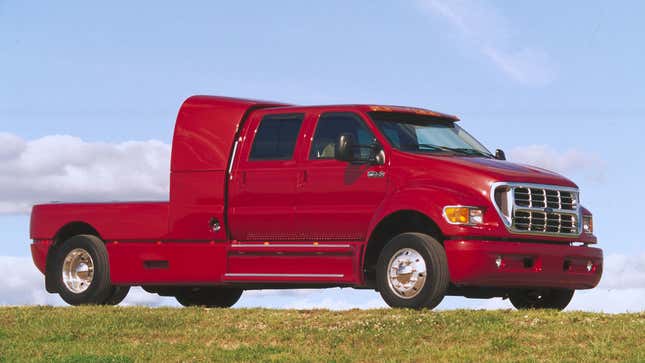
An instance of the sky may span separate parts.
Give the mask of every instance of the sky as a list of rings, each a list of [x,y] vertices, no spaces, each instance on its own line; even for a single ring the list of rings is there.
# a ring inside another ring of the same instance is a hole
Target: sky
[[[491,149],[503,148],[511,160],[545,167],[565,174],[580,185],[582,204],[594,213],[595,230],[606,257],[605,275],[597,289],[576,293],[570,309],[616,312],[645,310],[645,237],[637,231],[645,194],[640,192],[645,178],[645,155],[642,140],[645,130],[645,83],[644,2],[560,1],[529,2],[441,0],[382,1],[269,2],[255,1],[217,2],[114,1],[102,3],[75,1],[44,2],[0,0],[0,304],[63,304],[58,297],[45,293],[41,276],[30,260],[28,230],[30,204],[41,201],[167,199],[170,143],[177,110],[184,98],[197,93],[273,100],[298,104],[371,103],[416,106],[459,115],[465,128]],[[249,306],[347,309],[385,306],[376,292],[331,289],[327,290],[269,291],[246,293],[238,306]],[[438,308],[510,308],[508,301],[447,298]],[[134,290],[125,304],[174,305],[174,301]]]

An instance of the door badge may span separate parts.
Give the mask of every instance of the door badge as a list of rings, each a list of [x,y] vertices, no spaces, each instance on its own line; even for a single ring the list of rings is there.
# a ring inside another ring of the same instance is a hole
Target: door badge
[[[383,171],[368,171],[367,173],[367,177],[370,178],[382,178],[385,176],[385,172]]]

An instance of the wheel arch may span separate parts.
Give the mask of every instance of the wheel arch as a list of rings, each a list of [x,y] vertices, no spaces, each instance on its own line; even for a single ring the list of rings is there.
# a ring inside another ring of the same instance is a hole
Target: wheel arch
[[[99,232],[89,223],[82,221],[74,221],[66,224],[57,230],[52,240],[52,244],[47,254],[45,269],[45,283],[46,291],[52,293],[56,293],[55,273],[53,263],[55,258],[57,249],[68,239],[74,236],[83,234],[95,236],[102,240]]]
[[[411,232],[417,232],[430,235],[443,245],[444,236],[438,225],[434,220],[424,213],[413,209],[403,209],[392,212],[381,219],[372,231],[369,237],[362,263],[364,280],[368,285],[372,285],[375,280],[375,272],[374,268],[381,252],[389,240],[400,233]]]

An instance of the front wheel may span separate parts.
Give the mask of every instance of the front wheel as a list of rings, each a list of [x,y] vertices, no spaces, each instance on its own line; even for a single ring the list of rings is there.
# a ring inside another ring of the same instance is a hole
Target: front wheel
[[[528,290],[525,289],[521,290],[517,290],[510,293],[509,298],[510,301],[515,308],[519,310],[532,309],[549,309],[562,310],[568,306],[574,294],[574,290],[568,289],[550,289]]]
[[[182,305],[186,307],[192,306],[215,307],[231,307],[239,300],[244,290],[236,288],[214,287],[191,287],[183,289],[175,296],[177,301]]]
[[[377,287],[384,301],[391,307],[404,308],[413,308],[417,309],[424,308],[432,309],[440,303],[445,295],[450,280],[446,254],[441,244],[429,235],[418,233],[402,233],[390,240],[380,254],[376,269]]]

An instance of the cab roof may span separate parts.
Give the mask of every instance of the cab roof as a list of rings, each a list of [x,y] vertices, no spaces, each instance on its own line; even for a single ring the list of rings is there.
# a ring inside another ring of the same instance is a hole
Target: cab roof
[[[298,112],[315,110],[317,112],[334,111],[339,109],[366,112],[391,112],[414,113],[414,114],[430,116],[451,121],[457,121],[461,120],[457,116],[422,108],[402,106],[390,105],[357,104],[356,104],[338,104],[334,105],[317,105],[305,106],[289,105],[274,107],[270,110],[280,110]]]
[[[181,106],[178,114],[173,138],[171,162],[171,172],[202,171],[226,170],[235,139],[245,118],[250,112],[261,109],[274,111],[278,110],[288,112],[313,112],[344,111],[367,112],[404,112],[430,116],[450,121],[460,120],[455,116],[420,108],[383,105],[364,105],[358,104],[340,105],[299,106],[276,102],[215,96],[191,96]]]

